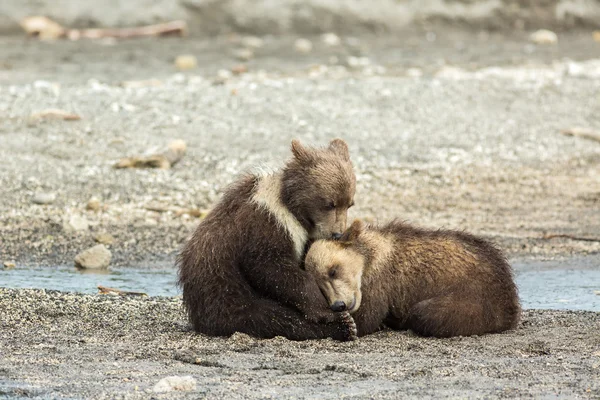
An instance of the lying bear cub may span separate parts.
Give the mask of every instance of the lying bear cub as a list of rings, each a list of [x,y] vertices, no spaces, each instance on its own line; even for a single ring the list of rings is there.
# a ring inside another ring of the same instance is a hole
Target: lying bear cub
[[[443,337],[477,335],[516,328],[520,315],[520,306],[511,268],[502,253],[490,243],[466,233],[446,230],[426,230],[396,221],[380,227],[364,225],[356,220],[338,241],[320,240],[313,243],[305,257],[305,269],[316,277],[318,284],[333,311],[350,311],[356,323],[359,337],[377,331],[383,323],[394,329],[410,329],[423,336]]]

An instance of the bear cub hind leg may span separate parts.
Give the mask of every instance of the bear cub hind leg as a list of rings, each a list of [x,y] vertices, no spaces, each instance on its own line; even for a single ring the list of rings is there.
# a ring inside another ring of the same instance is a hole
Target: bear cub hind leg
[[[462,288],[448,292],[442,295],[419,302],[412,307],[409,314],[408,325],[414,332],[424,336],[445,337],[478,335],[506,330],[511,328],[509,319],[499,307],[495,307],[481,294],[476,291]]]

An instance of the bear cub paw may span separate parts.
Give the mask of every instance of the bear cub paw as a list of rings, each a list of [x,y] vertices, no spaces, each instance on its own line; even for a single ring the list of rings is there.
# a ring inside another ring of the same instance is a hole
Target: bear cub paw
[[[343,341],[353,341],[358,339],[357,331],[357,327],[354,319],[349,312],[340,312],[339,315],[340,321],[345,328],[344,337]]]

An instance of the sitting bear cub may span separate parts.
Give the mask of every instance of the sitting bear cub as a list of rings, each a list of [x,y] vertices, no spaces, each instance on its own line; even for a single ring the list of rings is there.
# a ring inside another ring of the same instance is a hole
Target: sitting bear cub
[[[359,336],[377,331],[383,323],[394,329],[410,329],[423,336],[443,337],[476,335],[513,329],[517,325],[521,310],[511,268],[500,251],[490,243],[469,234],[446,230],[426,230],[396,221],[380,227],[362,225],[361,221],[355,221],[339,241],[319,240],[312,244],[305,258],[305,268],[316,277],[318,285],[334,311],[349,311],[355,319]]]
[[[295,340],[304,340],[331,337],[338,340],[351,340],[355,338],[355,325],[349,313],[333,313],[322,295],[313,276],[301,268],[306,245],[311,240],[340,237],[346,226],[347,209],[353,204],[356,181],[347,145],[342,139],[333,139],[326,148],[305,147],[296,140],[292,141],[292,157],[281,170],[272,173],[248,174],[241,177],[226,190],[221,200],[200,224],[178,256],[179,282],[183,290],[183,302],[195,331],[212,336],[227,336],[239,331],[260,338],[271,338],[279,335]]]

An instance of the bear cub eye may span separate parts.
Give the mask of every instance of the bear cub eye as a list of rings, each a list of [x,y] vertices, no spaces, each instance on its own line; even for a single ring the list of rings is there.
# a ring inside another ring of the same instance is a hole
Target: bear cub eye
[[[336,277],[337,275],[337,268],[333,267],[334,268],[329,269],[328,274],[328,276],[332,279]]]
[[[327,210],[328,209],[332,210],[336,208],[335,202],[334,201],[330,201],[327,206]]]

